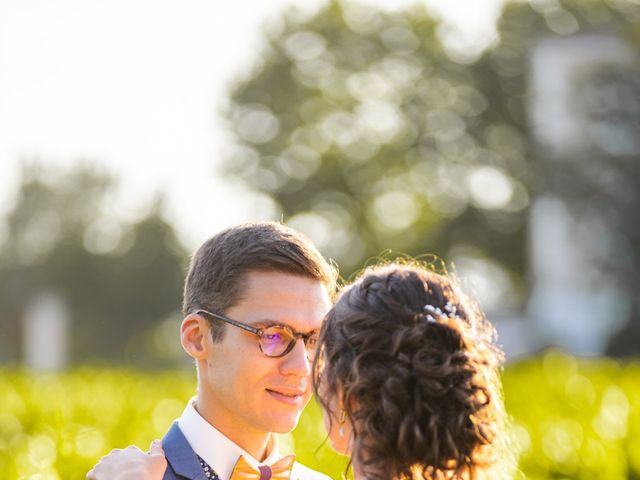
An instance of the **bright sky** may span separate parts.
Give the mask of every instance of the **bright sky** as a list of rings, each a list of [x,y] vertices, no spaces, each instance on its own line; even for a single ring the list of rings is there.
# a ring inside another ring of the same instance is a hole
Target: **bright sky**
[[[234,0],[230,2],[201,0],[0,0],[0,219],[15,192],[19,160],[38,158],[48,165],[65,166],[86,158],[116,174],[123,183],[113,210],[126,217],[137,213],[158,188],[167,192],[167,213],[188,246],[192,248],[221,228],[242,221],[263,218],[271,212],[268,203],[256,200],[240,187],[220,178],[216,170],[230,140],[220,112],[225,103],[230,85],[253,63],[261,45],[260,26],[291,4],[315,10],[325,2],[318,0]],[[492,26],[502,0],[422,0],[456,29],[459,43],[488,43],[496,36]],[[414,2],[402,0],[367,0],[362,3],[400,7]]]

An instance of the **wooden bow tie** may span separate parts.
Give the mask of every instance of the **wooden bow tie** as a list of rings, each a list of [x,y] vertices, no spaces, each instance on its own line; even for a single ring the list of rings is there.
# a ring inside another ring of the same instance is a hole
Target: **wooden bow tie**
[[[230,480],[289,480],[295,457],[294,455],[289,455],[270,466],[260,466],[258,470],[251,466],[243,456],[240,456],[234,467]]]

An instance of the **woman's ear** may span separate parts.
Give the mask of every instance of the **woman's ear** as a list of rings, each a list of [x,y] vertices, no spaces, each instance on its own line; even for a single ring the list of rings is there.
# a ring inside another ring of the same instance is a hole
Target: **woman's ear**
[[[210,327],[208,323],[204,318],[197,314],[192,313],[183,319],[180,329],[181,341],[182,346],[186,353],[196,360],[201,360],[206,358],[208,350],[208,346],[207,341],[210,334]]]

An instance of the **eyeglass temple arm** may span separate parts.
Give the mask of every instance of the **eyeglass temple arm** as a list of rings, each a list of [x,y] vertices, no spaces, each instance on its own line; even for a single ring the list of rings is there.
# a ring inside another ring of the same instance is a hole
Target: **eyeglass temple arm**
[[[260,329],[255,328],[224,316],[217,314],[204,310],[198,310],[194,313],[199,314],[204,314],[205,316],[209,316],[225,322],[255,334],[260,334]]]

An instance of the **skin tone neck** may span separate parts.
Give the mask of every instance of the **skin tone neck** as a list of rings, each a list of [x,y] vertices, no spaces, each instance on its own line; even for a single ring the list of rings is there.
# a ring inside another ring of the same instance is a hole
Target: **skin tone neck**
[[[206,383],[198,380],[198,391],[195,404],[195,409],[207,422],[248,453],[258,461],[264,461],[268,456],[272,442],[272,433],[254,429],[246,425],[242,428],[238,428],[237,424],[229,424],[225,421],[228,417],[220,415],[212,408],[211,393]],[[198,361],[198,377],[200,378],[201,369],[206,368],[206,362]]]

